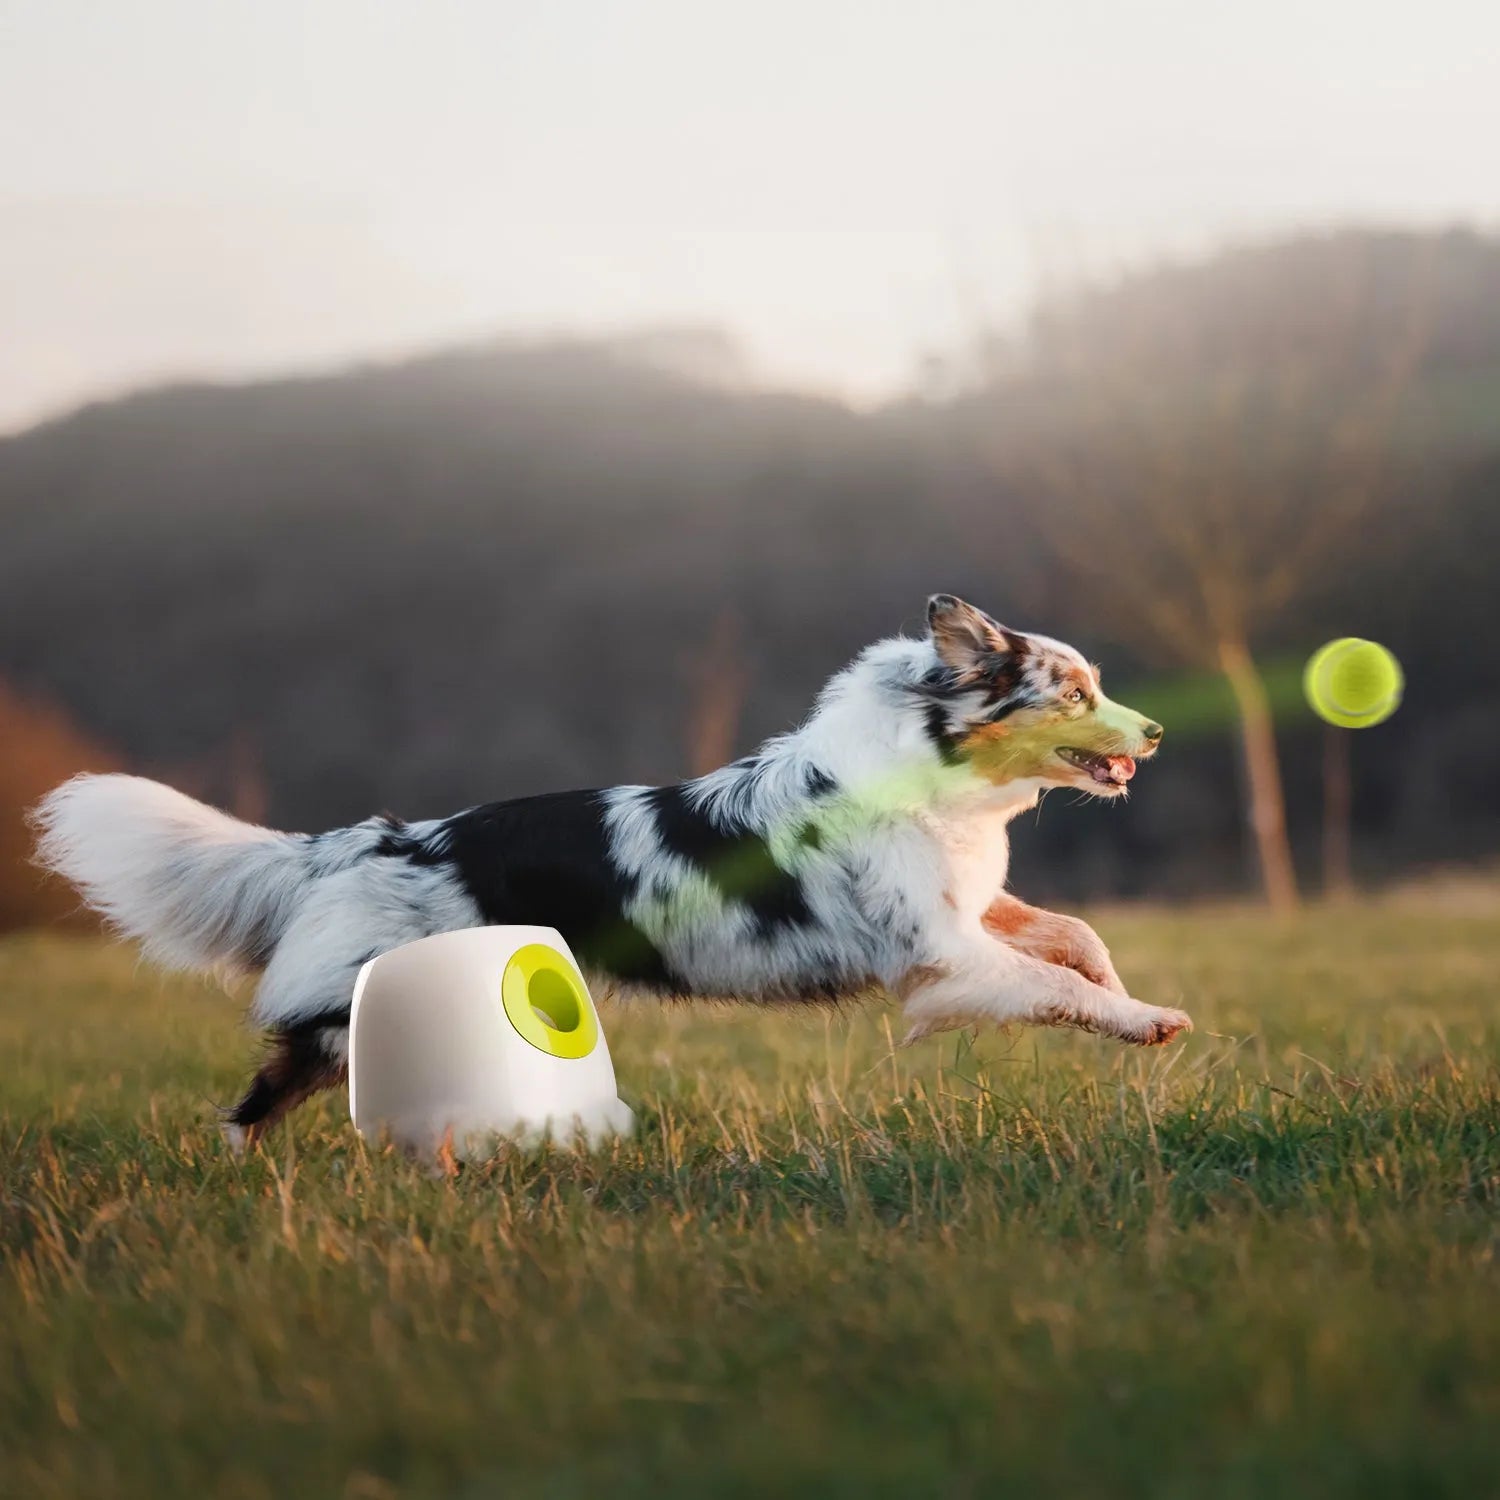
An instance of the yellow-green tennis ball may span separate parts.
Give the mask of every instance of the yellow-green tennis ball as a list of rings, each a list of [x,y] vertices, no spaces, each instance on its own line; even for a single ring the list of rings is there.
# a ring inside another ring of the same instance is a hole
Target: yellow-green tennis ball
[[[1343,728],[1363,728],[1378,724],[1394,713],[1401,700],[1404,681],[1400,666],[1393,653],[1377,643],[1357,638],[1343,638],[1325,644],[1310,658],[1304,674],[1304,693],[1315,712],[1327,722]]]

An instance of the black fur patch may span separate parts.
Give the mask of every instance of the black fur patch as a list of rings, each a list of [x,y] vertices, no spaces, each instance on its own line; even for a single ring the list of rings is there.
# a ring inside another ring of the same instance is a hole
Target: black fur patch
[[[727,899],[745,906],[763,929],[812,920],[798,879],[776,863],[765,840],[755,831],[742,827],[726,830],[690,803],[679,785],[653,789],[646,797],[655,814],[658,834],[665,848],[700,869]]]
[[[977,678],[987,701],[993,705],[1013,697],[1020,688],[1024,674],[1023,661],[1025,650],[1014,649],[1010,652],[987,654],[981,661],[977,670]]]
[[[481,805],[444,821],[426,846],[405,835],[405,849],[386,849],[420,865],[451,866],[487,923],[551,925],[560,931],[581,962],[619,979],[678,994],[687,989],[648,937],[624,915],[636,891],[635,881],[620,874],[610,858],[599,792],[574,791]]]
[[[240,1101],[225,1113],[228,1122],[247,1129],[267,1127],[314,1092],[342,1083],[346,1066],[328,1051],[323,1040],[325,1031],[347,1026],[351,1010],[349,1005],[272,1030],[268,1037],[268,1056]]]
[[[984,716],[984,722],[992,724],[1000,722],[1019,709],[1028,705],[1032,700],[1029,695],[1018,695],[1001,702]]]
[[[928,738],[932,742],[944,764],[950,766],[958,765],[963,759],[955,737],[948,732],[946,713],[940,703],[930,702],[927,706],[924,718],[924,724]]]
[[[837,790],[837,782],[818,766],[808,765],[804,771],[804,786],[808,795],[816,797],[826,796]]]

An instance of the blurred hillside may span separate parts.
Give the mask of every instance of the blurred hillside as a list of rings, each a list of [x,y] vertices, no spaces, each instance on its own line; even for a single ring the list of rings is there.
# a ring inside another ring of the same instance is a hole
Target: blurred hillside
[[[1125,809],[1047,807],[1039,828],[1018,829],[1017,882],[1026,894],[1110,895],[1238,888],[1250,878],[1233,703],[1214,695],[1215,661],[1166,638],[1098,569],[1101,557],[1154,601],[1208,592],[1175,545],[1231,493],[1232,527],[1203,534],[1242,605],[1263,585],[1265,609],[1240,609],[1256,662],[1284,682],[1304,653],[1332,634],[1366,634],[1388,642],[1408,666],[1408,700],[1394,721],[1351,740],[1356,868],[1369,874],[1491,851],[1500,840],[1500,656],[1494,570],[1500,551],[1500,241],[1456,233],[1342,235],[1234,251],[1208,263],[1164,268],[1042,308],[1022,340],[975,339],[958,393],[859,415],[830,402],[748,389],[727,343],[708,335],[532,345],[504,342],[316,379],[162,389],[100,404],[0,443],[0,683],[76,726],[74,763],[108,756],[289,827],[324,828],[387,807],[411,817],[550,787],[675,778],[742,750],[802,715],[820,681],[868,639],[917,625],[929,591],[963,592],[1015,623],[1069,638],[1106,664],[1111,691],[1168,721],[1166,752]],[[1326,745],[1292,693],[1272,693],[1292,840],[1304,876],[1316,870]],[[1276,582],[1307,517],[1340,522],[1288,588]],[[1061,472],[1088,476],[1095,509],[1075,508]],[[1380,393],[1353,428],[1344,387]],[[1100,421],[1099,392],[1120,389],[1135,403]],[[13,815],[31,771],[0,786]],[[1324,514],[1322,495],[1355,493],[1359,504]],[[1213,393],[1238,393],[1232,432]],[[1170,704],[1200,706],[1174,726]]]

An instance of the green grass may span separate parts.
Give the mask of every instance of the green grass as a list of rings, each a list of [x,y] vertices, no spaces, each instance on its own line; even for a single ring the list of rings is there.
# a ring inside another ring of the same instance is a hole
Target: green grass
[[[1143,1054],[1088,1037],[1031,1032],[889,1050],[886,1011],[837,1019],[644,1011],[605,1017],[623,1087],[641,1111],[639,1139],[601,1155],[501,1159],[444,1181],[362,1146],[331,1096],[242,1163],[220,1145],[208,1107],[243,1084],[250,1049],[233,1004],[197,983],[158,978],[118,949],[34,937],[0,942],[0,1492],[22,1496],[626,1497],[671,1495],[1296,1497],[1496,1494],[1500,1453],[1500,1006],[1494,890],[1467,902],[1419,895],[1277,923],[1250,911],[1101,914],[1099,923],[1137,994],[1191,1009],[1200,1029],[1181,1046]]]

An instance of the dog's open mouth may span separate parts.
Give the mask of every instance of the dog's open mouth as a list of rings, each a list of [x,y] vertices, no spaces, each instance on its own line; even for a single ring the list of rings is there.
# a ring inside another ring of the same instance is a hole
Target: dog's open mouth
[[[1068,764],[1084,772],[1096,783],[1104,787],[1123,788],[1135,772],[1136,762],[1131,756],[1122,754],[1102,755],[1070,747],[1062,747],[1057,750],[1058,756]]]

